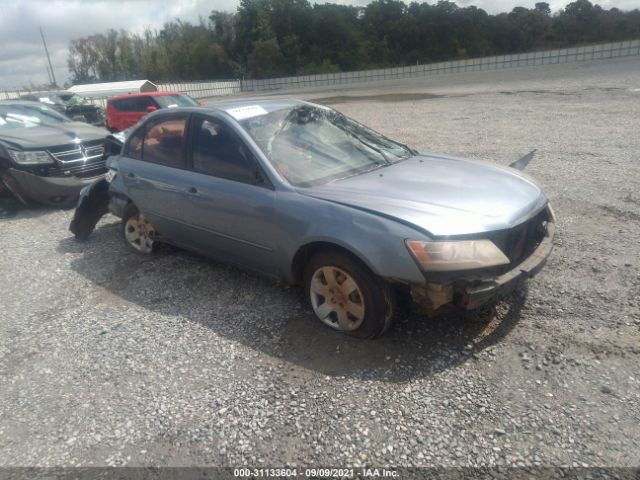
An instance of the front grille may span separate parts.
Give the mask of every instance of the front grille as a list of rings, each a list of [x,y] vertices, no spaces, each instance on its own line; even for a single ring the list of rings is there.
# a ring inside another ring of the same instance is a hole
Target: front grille
[[[106,171],[104,153],[104,140],[96,140],[77,144],[70,144],[49,148],[48,151],[57,161],[57,165],[49,170],[49,175],[54,176],[66,176],[89,177],[96,176]]]
[[[547,209],[543,209],[537,215],[523,223],[511,229],[497,232],[490,238],[503,252],[510,259],[510,264],[503,267],[505,272],[513,268],[530,256],[544,238],[546,230],[545,225],[549,219],[549,215]]]
[[[102,157],[104,153],[104,140],[96,140],[94,141],[84,142],[76,144],[70,144],[49,148],[48,151],[55,159],[64,164],[77,162],[80,161],[87,161]]]
[[[56,167],[50,168],[48,172],[49,176],[64,177],[73,176],[81,178],[87,178],[97,176],[107,171],[104,161],[100,161],[73,167]]]

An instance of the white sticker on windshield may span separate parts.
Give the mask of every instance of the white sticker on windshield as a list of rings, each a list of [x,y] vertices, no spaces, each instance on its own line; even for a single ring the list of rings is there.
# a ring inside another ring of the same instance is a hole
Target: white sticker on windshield
[[[263,107],[256,105],[251,105],[253,106],[248,106],[233,108],[226,110],[229,114],[233,116],[237,120],[242,120],[248,118],[264,115],[268,113]]]

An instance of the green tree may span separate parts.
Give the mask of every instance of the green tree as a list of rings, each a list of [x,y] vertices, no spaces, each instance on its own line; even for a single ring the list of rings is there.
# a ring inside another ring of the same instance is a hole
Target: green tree
[[[236,27],[237,41],[236,50],[241,59],[246,59],[248,54],[255,48],[254,42],[273,39],[275,35],[271,26],[268,9],[269,7],[267,0],[241,0],[236,16]]]
[[[284,68],[284,57],[275,38],[267,40],[258,40],[253,43],[253,48],[247,58],[247,65],[250,75],[255,78],[265,78],[274,77],[287,74]]]
[[[91,83],[99,80],[97,69],[98,57],[94,47],[89,37],[72,40],[70,44],[68,57],[67,61],[73,84]]]
[[[71,77],[75,83],[146,78],[156,81],[210,79],[246,75],[262,78],[273,76],[355,70],[503,54],[600,42],[640,38],[640,10],[605,9],[589,0],[575,0],[553,16],[548,2],[537,2],[534,8],[515,7],[512,11],[491,15],[476,6],[461,7],[452,1],[440,0],[433,4],[414,1],[408,5],[399,0],[374,0],[364,7],[344,5],[312,3],[308,0],[242,0],[235,13],[213,10],[207,20],[194,24],[180,20],[169,22],[157,30],[148,29],[141,33],[111,30],[71,41],[67,60]]]

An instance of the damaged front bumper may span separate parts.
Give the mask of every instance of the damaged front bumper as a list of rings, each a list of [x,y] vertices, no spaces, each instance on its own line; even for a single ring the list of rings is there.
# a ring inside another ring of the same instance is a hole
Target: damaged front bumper
[[[86,186],[91,184],[100,179],[103,175],[89,178],[40,176],[24,171],[10,168],[5,173],[4,183],[8,186],[10,190],[20,198],[46,204],[58,206],[72,206],[75,202],[81,190]]]
[[[437,314],[451,308],[461,308],[465,310],[473,310],[490,303],[495,302],[520,286],[526,280],[536,275],[544,266],[553,248],[553,241],[555,234],[555,226],[554,219],[550,217],[545,226],[546,231],[544,236],[533,252],[523,261],[514,268],[501,275],[472,282],[454,280],[442,283],[431,282],[421,285],[411,285],[411,295],[422,311],[429,314]]]
[[[108,208],[110,199],[109,190],[109,182],[104,178],[84,187],[81,191],[77,206],[72,220],[70,224],[69,229],[79,241],[86,241],[98,222],[109,210]]]
[[[106,214],[110,212],[118,217],[122,217],[129,203],[128,199],[117,190],[121,180],[113,169],[110,169],[104,177],[84,187],[79,194],[79,198],[73,218],[69,226],[69,230],[75,235],[76,239],[82,241],[86,241],[95,228],[100,219]]]

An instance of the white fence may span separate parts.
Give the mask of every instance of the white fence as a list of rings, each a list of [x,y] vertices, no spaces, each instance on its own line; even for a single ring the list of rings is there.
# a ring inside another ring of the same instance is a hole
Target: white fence
[[[175,83],[157,83],[158,91],[176,91],[188,94],[195,99],[206,98],[230,95],[240,93],[241,89],[240,80],[231,80],[227,81],[215,81],[197,82]],[[24,95],[41,93],[39,90],[31,90],[26,89],[20,90],[0,91],[0,100],[17,99]],[[104,108],[106,107],[106,103],[107,97],[91,97],[91,102]]]
[[[640,55],[640,40],[626,41],[588,46],[461,60],[393,68],[278,78],[258,80],[240,80],[170,83],[157,84],[159,91],[179,91],[188,94],[196,99],[232,95],[244,92],[254,92],[360,83],[390,79],[410,78],[461,72],[500,69],[537,65],[566,63]],[[0,99],[15,99],[27,94],[37,92],[26,90],[0,91]],[[98,105],[105,107],[107,97],[91,99]]]
[[[240,93],[241,89],[240,80],[232,80],[228,81],[216,81],[200,82],[178,83],[163,83],[157,84],[159,91],[179,91],[188,94],[195,99],[229,95]]]
[[[428,64],[384,69],[278,78],[259,80],[242,80],[242,92],[253,92],[266,91],[359,83],[392,79],[419,77],[460,72],[501,69],[535,65],[570,63],[591,60],[640,55],[640,40],[629,41],[553,50],[443,62]]]

